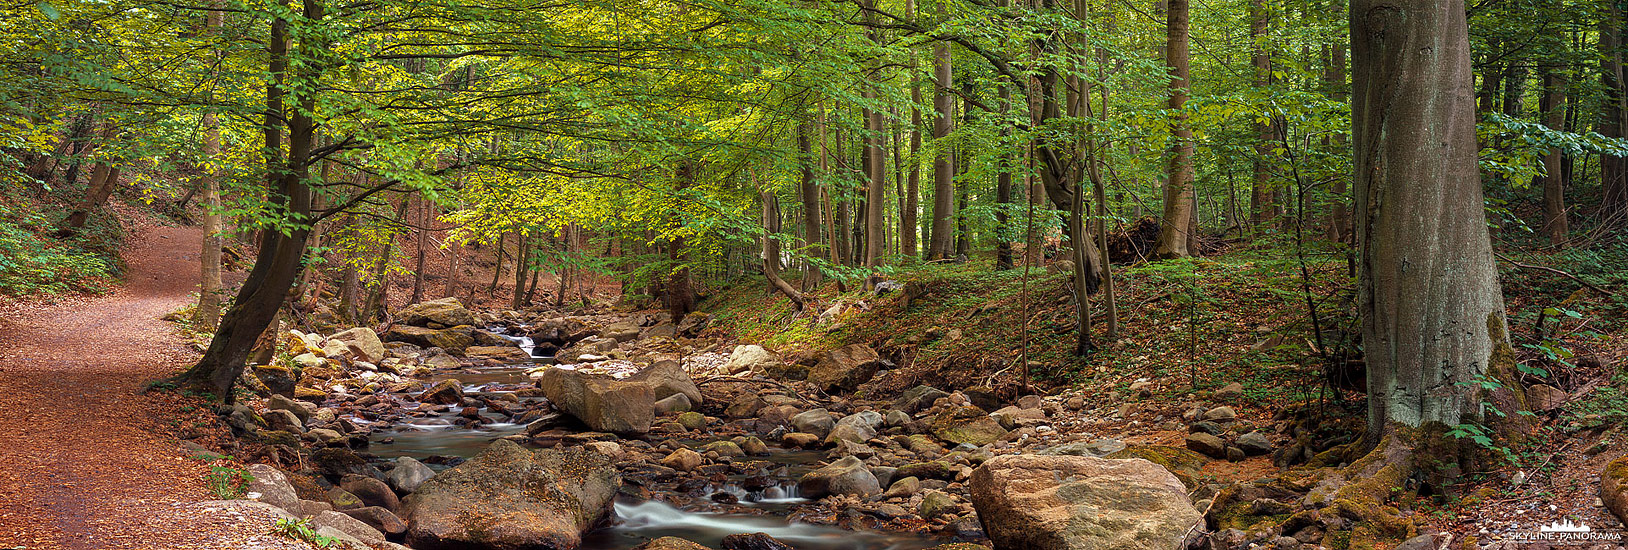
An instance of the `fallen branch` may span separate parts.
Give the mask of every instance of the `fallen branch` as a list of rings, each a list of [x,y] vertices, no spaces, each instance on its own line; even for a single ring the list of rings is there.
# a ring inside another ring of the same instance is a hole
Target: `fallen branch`
[[[1563,276],[1603,295],[1608,296],[1612,295],[1612,293],[1588,282],[1572,274],[1562,270],[1545,266],[1519,263],[1501,254],[1494,253],[1500,259],[1517,268],[1543,271]]]

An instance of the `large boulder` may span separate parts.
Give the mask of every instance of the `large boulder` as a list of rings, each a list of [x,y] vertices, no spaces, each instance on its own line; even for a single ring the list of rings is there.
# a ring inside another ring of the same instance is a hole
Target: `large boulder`
[[[614,339],[601,337],[590,337],[578,341],[571,345],[556,351],[555,357],[558,362],[564,364],[575,363],[584,355],[604,355],[617,349],[618,341]]]
[[[624,379],[624,383],[649,385],[655,399],[660,400],[676,394],[684,394],[692,405],[699,405],[703,403],[703,395],[678,360],[660,360]]]
[[[969,481],[971,499],[987,535],[997,550],[1166,550],[1180,547],[1190,528],[1202,519],[1202,514],[1193,507],[1181,482],[1165,468],[1142,459],[1116,460],[1082,456],[1024,454],[996,456],[974,470]]]
[[[423,302],[409,306],[399,311],[396,316],[402,323],[423,327],[429,327],[432,323],[438,325],[442,328],[477,324],[477,319],[455,296]]]
[[[875,350],[865,344],[852,344],[838,349],[822,352],[816,355],[814,364],[808,368],[807,380],[827,393],[832,393],[853,391],[860,385],[870,380],[882,367],[882,360]]]
[[[717,368],[718,372],[725,374],[736,374],[745,372],[766,373],[782,364],[780,357],[760,346],[747,344],[736,346],[726,361]]]
[[[401,494],[411,494],[426,481],[434,476],[435,472],[427,466],[417,460],[410,457],[397,457],[395,461],[395,466],[386,475],[386,480],[391,487]]]
[[[573,549],[579,546],[582,533],[608,516],[620,479],[608,456],[578,447],[530,451],[506,440],[497,440],[479,455],[426,481],[404,504],[404,518],[408,521],[407,544],[422,550],[447,549]]]
[[[800,413],[791,417],[790,422],[797,431],[816,435],[822,439],[832,431],[836,421],[826,409],[820,408]]]
[[[355,355],[359,360],[374,363],[382,361],[386,356],[386,350],[380,337],[373,329],[366,327],[356,327],[335,334],[329,337],[329,341],[343,343],[351,353]]]
[[[944,441],[955,444],[969,444],[979,446],[987,445],[999,440],[1009,432],[999,422],[976,407],[959,407],[942,413],[934,418],[931,426],[935,436]]]
[[[538,377],[538,384],[544,394],[556,407],[580,420],[596,431],[626,434],[647,433],[654,420],[654,404],[657,399],[651,384],[618,380],[608,376],[588,374],[573,369],[547,368]]]
[[[443,379],[432,384],[428,387],[418,397],[420,401],[430,403],[448,405],[461,403],[463,396],[461,383],[455,379]]]
[[[441,329],[430,328],[407,325],[396,325],[387,330],[382,339],[387,341],[408,343],[425,348],[438,347],[449,353],[460,355],[469,347],[474,344],[473,327],[464,325]]]
[[[482,357],[496,360],[506,363],[525,363],[530,361],[532,356],[523,349],[514,345],[504,346],[471,346],[465,349],[465,355],[471,357]]]
[[[1601,475],[1600,498],[1607,508],[1622,522],[1628,523],[1628,457],[1623,457],[1608,463]]]
[[[263,464],[253,464],[246,467],[251,478],[247,487],[248,498],[269,504],[287,510],[299,511],[299,498],[292,484],[284,473],[272,466]]]
[[[807,473],[799,479],[799,490],[804,497],[815,499],[830,495],[854,495],[862,497],[870,497],[882,492],[879,481],[860,459],[852,456],[848,456],[812,472]]]
[[[918,385],[904,392],[894,403],[894,407],[908,413],[913,413],[931,407],[937,399],[947,397],[951,394],[926,385]]]

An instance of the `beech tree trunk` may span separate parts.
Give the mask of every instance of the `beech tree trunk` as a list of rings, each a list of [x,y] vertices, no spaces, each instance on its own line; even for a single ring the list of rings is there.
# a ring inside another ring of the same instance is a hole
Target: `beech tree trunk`
[[[1274,191],[1271,187],[1271,165],[1269,159],[1277,145],[1271,120],[1263,121],[1257,120],[1255,124],[1257,137],[1255,148],[1256,157],[1253,161],[1253,173],[1251,193],[1251,224],[1260,229],[1277,216]],[[1253,52],[1254,85],[1259,90],[1265,91],[1271,84],[1271,60],[1267,47],[1268,33],[1270,26],[1270,16],[1264,0],[1251,0],[1249,6],[1251,22],[1250,26]]]
[[[298,96],[298,107],[284,112],[284,76],[288,68],[288,34],[286,21],[277,18],[272,25],[268,46],[270,75],[263,126],[265,160],[268,171],[268,199],[288,211],[292,227],[286,232],[263,229],[256,261],[233,303],[224,315],[212,341],[199,362],[176,379],[188,385],[208,388],[219,398],[229,402],[233,399],[232,388],[244,369],[246,360],[256,341],[276,317],[299,273],[309,231],[308,225],[312,198],[308,184],[310,155],[313,144],[315,125],[310,115],[316,110],[313,95]],[[317,0],[305,0],[302,16],[311,21],[322,20],[323,4]],[[281,153],[282,132],[285,122],[288,132],[288,154]],[[327,46],[317,43],[300,45],[302,49],[320,50]],[[312,67],[306,66],[301,70],[312,71]]]
[[[198,304],[194,312],[193,322],[195,327],[213,332],[220,319],[223,287],[221,256],[222,241],[221,237],[222,227],[220,185],[212,167],[205,167],[198,183],[201,194],[203,240],[200,255],[201,278]],[[201,123],[204,140],[203,155],[211,163],[221,154],[220,130],[217,118],[213,112],[207,112],[202,115]],[[211,9],[206,16],[206,32],[213,36],[222,25],[224,11]]]
[[[1352,48],[1354,175],[1360,265],[1359,302],[1369,395],[1367,446],[1374,447],[1389,435],[1417,441],[1417,431],[1397,428],[1424,428],[1439,436],[1445,428],[1483,419],[1477,406],[1481,397],[1471,381],[1485,374],[1519,391],[1508,346],[1502,299],[1486,222],[1477,162],[1476,115],[1465,7],[1462,0],[1354,0],[1350,14]],[[1453,457],[1434,454],[1435,463],[1454,462]]]
[[[1196,229],[1194,222],[1195,211],[1193,182],[1194,172],[1192,161],[1194,147],[1185,104],[1189,91],[1189,0],[1170,0],[1167,4],[1167,27],[1166,62],[1172,76],[1169,86],[1170,94],[1167,106],[1174,113],[1171,122],[1173,143],[1167,168],[1167,178],[1163,190],[1163,217],[1155,249],[1155,256],[1162,259],[1186,257],[1191,255],[1190,243]]]
[[[116,186],[120,171],[118,167],[112,166],[104,162],[97,162],[93,168],[86,194],[77,207],[66,217],[62,234],[69,235],[75,233],[87,223],[90,212],[102,208]]]
[[[1602,21],[1599,35],[1602,63],[1602,79],[1605,91],[1600,132],[1607,137],[1616,138],[1628,137],[1628,83],[1625,79],[1623,59],[1623,36],[1624,20],[1620,6],[1615,2],[1605,2],[1607,17]],[[1605,155],[1601,157],[1601,184],[1603,195],[1601,201],[1601,217],[1608,219],[1628,213],[1628,158]]]
[[[949,258],[952,252],[954,233],[952,223],[954,216],[953,154],[950,150],[946,138],[954,129],[954,99],[949,91],[953,85],[950,46],[940,42],[934,49],[936,63],[934,105],[936,116],[932,130],[936,152],[933,167],[934,189],[932,220],[926,257],[929,261]]]
[[[1565,187],[1561,164],[1562,151],[1558,148],[1552,148],[1544,157],[1545,174],[1542,179],[1544,211],[1544,231],[1552,244],[1564,243],[1567,239],[1569,231],[1564,197]],[[1565,130],[1565,84],[1562,76],[1547,68],[1542,76],[1543,94],[1540,107],[1545,125],[1554,130]]]
[[[809,137],[812,128],[805,122],[799,125],[797,136],[801,174],[799,191],[802,204],[804,253],[810,257],[817,257],[819,249],[824,243],[822,233],[823,221],[819,186],[815,173],[815,162]],[[804,290],[812,290],[818,287],[822,278],[822,272],[813,262],[809,262],[804,274],[802,285]]]

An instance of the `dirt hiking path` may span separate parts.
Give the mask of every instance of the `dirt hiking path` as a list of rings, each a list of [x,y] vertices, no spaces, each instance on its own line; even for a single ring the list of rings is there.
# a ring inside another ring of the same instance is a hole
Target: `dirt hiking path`
[[[269,533],[270,516],[222,511],[194,504],[212,498],[202,482],[207,466],[183,456],[178,441],[164,435],[157,413],[175,399],[140,394],[143,385],[196,358],[161,316],[186,304],[197,285],[201,229],[155,226],[131,231],[133,242],[125,252],[128,284],[110,295],[30,308],[0,319],[0,550],[33,550],[306,548]]]

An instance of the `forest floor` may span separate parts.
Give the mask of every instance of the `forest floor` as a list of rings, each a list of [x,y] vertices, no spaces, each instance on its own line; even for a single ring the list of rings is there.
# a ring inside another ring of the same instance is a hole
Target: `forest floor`
[[[0,312],[0,428],[0,548],[37,550],[166,549],[302,549],[308,546],[269,533],[271,519],[250,511],[200,513],[199,502],[213,498],[204,481],[210,465],[187,457],[171,432],[185,424],[175,414],[195,407],[195,400],[164,392],[143,393],[144,387],[195,356],[161,317],[194,299],[202,231],[194,227],[171,227],[136,220],[126,233],[135,236],[124,254],[128,268],[124,286],[102,296],[41,299],[7,304]]]

